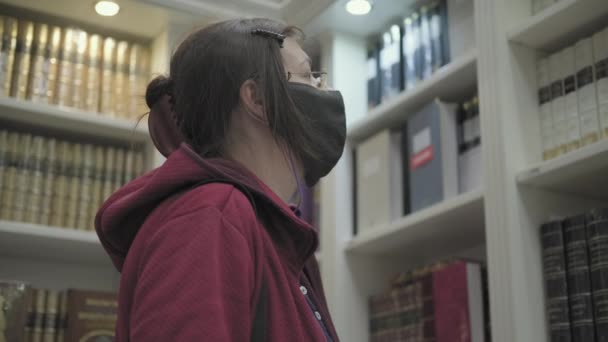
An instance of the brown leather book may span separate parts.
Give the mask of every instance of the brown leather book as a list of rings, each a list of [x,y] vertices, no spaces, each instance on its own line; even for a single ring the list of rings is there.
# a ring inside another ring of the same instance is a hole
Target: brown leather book
[[[112,341],[114,338],[118,304],[116,294],[107,292],[90,291],[70,289],[67,293],[67,324],[65,334],[65,342],[98,341]]]

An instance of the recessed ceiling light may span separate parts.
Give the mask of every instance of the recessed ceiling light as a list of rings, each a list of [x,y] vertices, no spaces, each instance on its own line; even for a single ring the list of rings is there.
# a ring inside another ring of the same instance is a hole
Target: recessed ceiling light
[[[119,13],[120,7],[116,2],[112,1],[98,1],[95,5],[95,9],[96,13],[102,16],[114,16]]]
[[[364,15],[368,14],[371,10],[372,6],[370,2],[367,0],[349,0],[346,4],[346,11],[353,15]]]

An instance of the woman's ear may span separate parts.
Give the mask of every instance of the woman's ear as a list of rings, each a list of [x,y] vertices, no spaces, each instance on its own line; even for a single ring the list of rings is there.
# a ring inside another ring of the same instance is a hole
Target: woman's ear
[[[241,85],[239,94],[240,98],[240,102],[244,110],[255,119],[265,124],[268,124],[268,120],[265,113],[263,100],[261,90],[260,92],[259,87],[255,81],[248,79]]]

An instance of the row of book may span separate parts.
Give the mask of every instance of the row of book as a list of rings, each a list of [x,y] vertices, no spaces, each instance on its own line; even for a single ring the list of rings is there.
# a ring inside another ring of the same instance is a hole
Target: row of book
[[[32,288],[25,282],[13,281],[0,281],[0,300],[4,301],[4,309],[0,311],[0,341],[14,342],[70,342],[93,341],[113,341],[118,307],[117,297],[115,293],[88,290],[70,289],[60,291],[48,289]]]
[[[403,19],[401,23],[393,24],[378,40],[374,40],[368,52],[367,69],[368,108],[370,109],[405,90],[412,89],[421,81],[427,79],[441,67],[473,45],[474,28],[472,2],[468,0],[453,2],[442,0],[435,0],[413,12]]]
[[[553,220],[541,226],[542,259],[546,291],[546,308],[551,342],[598,342],[608,340],[608,264],[605,259],[608,254],[608,208],[588,210],[588,212],[570,217],[563,220]]]
[[[582,39],[575,44],[538,61],[538,77],[539,116],[541,131],[543,159],[551,159],[584,146],[598,141],[603,137],[608,137],[608,27],[590,37]]]
[[[446,103],[437,99],[409,117],[405,123],[397,129],[383,131],[371,137],[357,146],[355,150],[355,219],[357,233],[373,229],[462,193],[475,190],[481,187],[483,175],[482,170],[481,142],[478,98],[476,96],[462,103]]]
[[[532,14],[536,14],[540,12],[549,7],[555,3],[560,1],[562,0],[532,0]]]
[[[144,172],[144,156],[142,151],[118,147],[76,143],[63,140],[24,133],[0,130],[0,220],[7,220],[86,230],[93,230],[93,220],[101,204],[116,190],[129,181]]]
[[[462,341],[479,342],[490,341],[489,309],[487,287],[487,277],[481,264],[462,260],[452,260],[437,263],[399,274],[392,282],[390,291],[371,297],[369,301],[370,333],[370,342],[405,342],[426,341],[445,342]]]
[[[0,54],[1,65],[0,70],[0,94],[39,103],[53,104],[81,109],[90,112],[98,112],[104,115],[137,118],[147,112],[144,99],[144,94],[149,77],[150,59],[148,49],[141,45],[95,34],[73,27],[61,27],[39,22],[20,20],[6,16],[0,16],[0,35],[2,39]]]

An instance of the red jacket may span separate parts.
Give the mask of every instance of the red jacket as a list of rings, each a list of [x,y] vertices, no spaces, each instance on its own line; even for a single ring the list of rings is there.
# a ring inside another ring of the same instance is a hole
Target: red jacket
[[[299,219],[283,201],[251,173],[236,163],[222,159],[203,159],[187,146],[182,144],[162,166],[131,182],[111,196],[96,216],[96,229],[102,243],[121,275],[116,341],[250,341],[254,314],[263,278],[267,289],[265,327],[267,341],[325,341],[324,333],[300,288],[303,284],[308,290],[308,295],[318,310],[333,340],[338,341],[328,310],[314,253],[318,245],[318,234],[310,225]],[[195,186],[200,181],[222,178],[247,189],[254,199],[255,211],[248,196],[231,184],[217,183]],[[263,214],[264,226],[255,214]]]

